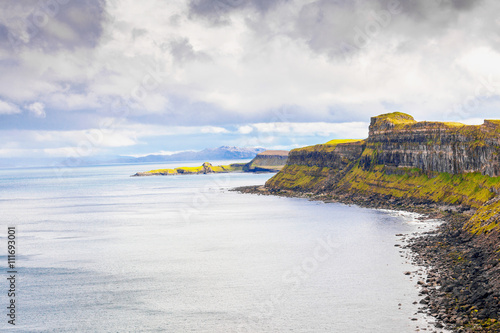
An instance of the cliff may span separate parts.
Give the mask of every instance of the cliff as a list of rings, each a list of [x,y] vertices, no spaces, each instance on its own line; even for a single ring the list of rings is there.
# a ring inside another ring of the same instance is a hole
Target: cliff
[[[325,144],[292,150],[288,161],[283,170],[267,182],[266,186],[271,189],[288,190],[317,193],[355,193],[367,196],[373,195],[390,199],[410,199],[420,202],[453,205],[461,211],[470,210],[475,211],[496,197],[500,192],[500,121],[486,120],[483,125],[465,125],[457,123],[431,122],[416,122],[411,116],[401,113],[393,113],[371,118],[368,139],[353,141],[335,140]]]
[[[243,171],[248,172],[277,172],[282,169],[286,162],[288,157],[289,151],[283,150],[266,150],[265,152],[258,153],[256,157],[252,159],[252,161],[244,166]]]
[[[453,322],[459,312],[463,317],[458,326],[469,331],[479,332],[484,325],[488,333],[500,331],[498,324],[500,303],[500,120],[485,120],[483,124],[474,126],[447,122],[417,122],[409,115],[397,112],[371,118],[368,139],[352,141],[332,141],[324,144],[292,150],[284,168],[264,185],[270,193],[306,194],[324,198],[379,207],[388,207],[411,210],[432,209],[448,214],[450,222],[438,242],[423,247],[433,249],[444,257],[453,256],[457,258],[450,267],[443,264],[443,271],[452,270],[447,286],[452,292],[440,292],[442,299],[451,298],[443,320]],[[457,274],[457,269],[463,273]]]

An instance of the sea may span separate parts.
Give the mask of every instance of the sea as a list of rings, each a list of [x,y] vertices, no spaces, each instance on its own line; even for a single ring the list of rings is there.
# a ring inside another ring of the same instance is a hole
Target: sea
[[[136,172],[169,167],[202,165],[197,161],[159,164],[0,169],[0,310],[0,330],[26,332],[309,332],[393,332],[400,333],[431,329],[434,319],[418,312],[419,291],[416,282],[424,277],[418,267],[411,264],[408,251],[396,245],[402,243],[398,234],[410,234],[431,230],[438,222],[420,222],[415,214],[370,209],[336,203],[326,203],[304,199],[238,193],[230,189],[240,186],[264,184],[273,174],[233,173],[229,174],[129,177]],[[9,230],[13,230],[15,245],[14,264],[9,268],[8,246]],[[9,296],[12,275],[14,275],[14,296]],[[9,322],[12,318],[12,298],[14,302],[15,325]],[[218,164],[232,161],[214,161]]]

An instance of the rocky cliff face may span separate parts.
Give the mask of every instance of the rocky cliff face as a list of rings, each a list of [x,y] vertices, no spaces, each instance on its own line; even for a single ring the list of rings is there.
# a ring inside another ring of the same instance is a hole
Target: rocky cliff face
[[[265,184],[270,188],[316,192],[321,191],[351,191],[371,193],[396,197],[411,197],[415,199],[468,206],[478,208],[500,193],[500,183],[495,180],[500,174],[500,121],[486,120],[483,125],[469,126],[457,123],[429,122],[416,122],[411,116],[401,113],[391,113],[372,118],[367,139],[353,142],[336,141],[326,144],[292,150],[285,168]]]
[[[367,148],[374,150],[377,154],[374,159],[364,158],[362,162],[368,168],[372,163],[397,167],[419,168],[425,172],[429,171],[444,172],[454,174],[472,172],[480,172],[484,175],[495,177],[500,176],[500,125],[498,121],[485,120],[484,125],[468,126],[458,123],[436,122],[416,122],[411,116],[399,113],[372,117],[369,132],[369,137],[367,141]]]
[[[266,188],[272,193],[307,193],[323,197],[357,203],[376,202],[375,206],[387,206],[408,209],[415,207],[431,207],[438,210],[455,212],[462,222],[449,226],[449,232],[440,238],[448,243],[448,249],[457,248],[455,252],[446,252],[442,241],[425,247],[431,246],[444,256],[455,255],[460,259],[450,266],[452,270],[461,270],[461,274],[448,272],[451,277],[448,288],[460,295],[449,301],[450,318],[453,318],[453,311],[462,311],[467,325],[486,325],[488,332],[493,332],[491,323],[497,323],[500,307],[500,120],[485,120],[482,125],[470,126],[457,123],[435,122],[416,122],[411,116],[401,113],[390,113],[371,118],[368,139],[354,142],[335,142],[292,150],[287,163],[283,169],[266,183]],[[443,299],[447,298],[449,294],[442,294]]]
[[[351,140],[345,141],[339,140],[324,144],[292,150],[287,163],[282,171],[265,183],[269,189],[321,193],[336,193],[375,196],[389,200],[406,200],[456,206],[461,211],[469,211],[473,213],[494,199],[500,194],[500,120],[486,120],[483,125],[469,126],[458,123],[426,122],[416,122],[411,116],[401,113],[390,113],[371,118],[368,139],[356,141]],[[470,222],[470,231],[481,232],[498,222],[498,214],[481,214],[470,221],[476,221],[475,229]],[[500,205],[490,205],[498,208],[500,213]]]
[[[276,172],[282,169],[286,162],[288,158],[289,151],[283,150],[267,150],[258,154],[253,160],[244,166],[243,171],[248,172]]]
[[[333,140],[327,144],[323,144],[292,150],[289,155],[287,163],[281,171],[267,182],[266,186],[271,188],[292,189],[300,191],[315,191],[321,189],[321,185],[327,180],[337,179],[351,166],[352,162],[360,158],[362,154],[365,144],[363,140]]]

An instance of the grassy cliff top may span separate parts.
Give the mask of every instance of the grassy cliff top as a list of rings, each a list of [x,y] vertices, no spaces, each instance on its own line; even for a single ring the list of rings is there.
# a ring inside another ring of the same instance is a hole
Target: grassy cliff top
[[[398,124],[409,124],[416,123],[415,119],[410,115],[405,113],[399,112],[394,112],[390,113],[384,114],[378,116],[372,117],[372,123],[374,122],[385,121],[390,122],[397,125]]]
[[[267,150],[257,154],[257,157],[268,156],[288,156],[289,152],[290,151],[284,150]]]
[[[325,143],[325,145],[333,145],[335,146],[339,144],[347,143],[358,142],[363,140],[361,139],[333,139],[335,140],[331,140]]]
[[[301,150],[299,151],[314,152],[331,152],[335,150],[339,144],[350,144],[361,143],[365,140],[357,139],[334,139],[336,140],[331,140],[327,142],[324,144],[320,144],[311,146],[307,146],[302,148],[297,148],[291,151],[296,151]]]
[[[488,136],[487,133],[492,134],[495,132],[500,132],[500,120],[485,120],[484,125],[468,125],[458,122],[425,121],[421,121],[417,122],[411,115],[399,112],[393,112],[376,116],[371,118],[370,129],[370,134],[381,131],[385,132],[389,131],[410,131],[414,130],[421,131],[425,129],[434,130],[448,130],[465,135]]]
[[[500,133],[500,120],[491,120],[487,119],[486,121],[485,119],[483,126],[487,127],[496,132],[496,133]]]

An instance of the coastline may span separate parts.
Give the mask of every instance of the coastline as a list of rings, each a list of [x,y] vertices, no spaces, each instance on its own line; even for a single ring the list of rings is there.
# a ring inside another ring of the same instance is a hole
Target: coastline
[[[498,307],[498,300],[493,295],[486,282],[498,275],[498,263],[484,263],[489,258],[475,242],[473,236],[460,232],[463,226],[470,218],[467,211],[459,211],[460,207],[425,202],[416,203],[410,199],[390,200],[376,196],[365,197],[358,195],[318,194],[310,192],[297,192],[288,190],[270,189],[262,185],[232,188],[231,191],[248,194],[271,195],[321,201],[328,203],[340,203],[374,209],[401,211],[420,214],[417,219],[423,222],[433,220],[441,221],[438,227],[433,230],[413,235],[399,235],[403,244],[400,248],[410,250],[412,264],[424,267],[426,279],[417,282],[422,297],[419,311],[436,318],[435,329],[445,329],[455,332],[500,332],[500,323],[494,319],[483,320],[489,317],[488,309],[495,312]]]

